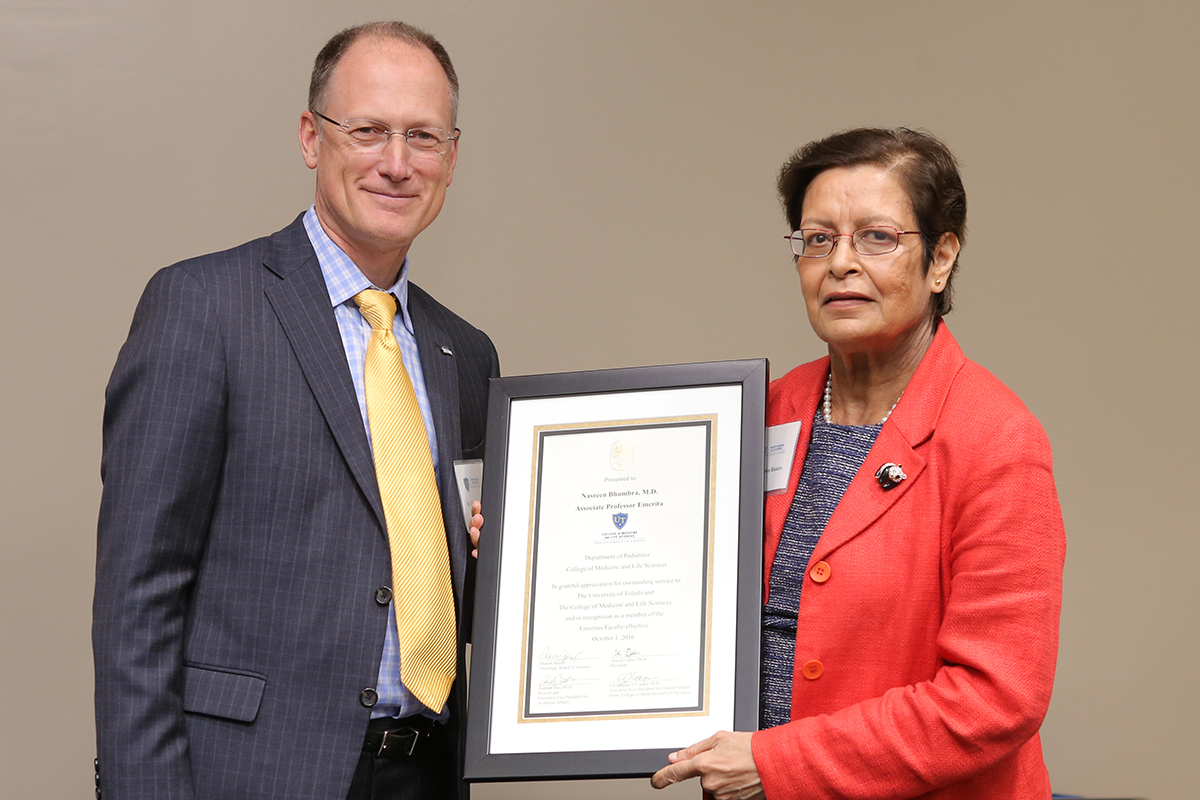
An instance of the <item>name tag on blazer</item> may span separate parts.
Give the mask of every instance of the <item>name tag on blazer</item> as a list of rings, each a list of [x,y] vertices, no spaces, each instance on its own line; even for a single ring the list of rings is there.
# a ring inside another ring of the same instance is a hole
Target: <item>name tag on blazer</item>
[[[470,529],[470,521],[473,515],[471,511],[473,502],[481,500],[481,488],[483,469],[483,461],[479,459],[455,460],[454,469],[460,502],[466,528]]]
[[[801,420],[790,423],[767,427],[764,467],[764,492],[768,495],[778,494],[786,491],[791,470],[802,427]]]

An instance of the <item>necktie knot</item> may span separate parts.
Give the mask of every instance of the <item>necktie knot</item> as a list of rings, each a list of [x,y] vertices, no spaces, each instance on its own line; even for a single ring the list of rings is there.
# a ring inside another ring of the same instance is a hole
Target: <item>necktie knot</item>
[[[373,289],[366,289],[355,295],[353,299],[359,307],[362,314],[371,326],[373,330],[392,331],[397,308],[395,299],[391,294]]]

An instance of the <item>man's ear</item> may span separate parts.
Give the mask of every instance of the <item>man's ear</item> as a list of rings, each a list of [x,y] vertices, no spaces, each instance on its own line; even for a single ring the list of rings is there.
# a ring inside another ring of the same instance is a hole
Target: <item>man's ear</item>
[[[317,120],[310,111],[306,111],[300,116],[298,132],[298,136],[304,160],[309,169],[315,169],[317,165],[317,154],[320,140]]]

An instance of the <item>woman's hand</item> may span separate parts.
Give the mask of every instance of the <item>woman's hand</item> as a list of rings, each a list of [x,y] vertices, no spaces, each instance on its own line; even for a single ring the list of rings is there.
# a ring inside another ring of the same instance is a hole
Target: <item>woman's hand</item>
[[[475,549],[471,552],[473,557],[478,557],[478,546],[481,529],[484,524],[484,518],[481,513],[481,503],[475,500],[472,504],[472,515],[469,532],[472,544]]]
[[[747,800],[764,797],[760,777],[753,759],[751,747],[752,733],[721,731],[698,743],[669,755],[670,765],[657,772],[651,779],[651,785],[657,789],[698,776],[702,789],[715,800]]]

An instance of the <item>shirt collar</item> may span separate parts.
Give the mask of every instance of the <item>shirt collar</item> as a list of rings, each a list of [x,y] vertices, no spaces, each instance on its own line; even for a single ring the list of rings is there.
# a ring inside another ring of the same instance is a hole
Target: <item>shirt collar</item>
[[[365,289],[372,288],[390,292],[397,298],[399,311],[405,328],[412,334],[413,326],[407,307],[409,261],[406,257],[396,282],[391,288],[375,287],[336,243],[332,241],[319,222],[314,205],[303,216],[303,224],[316,254],[333,308],[351,301],[354,296]]]

